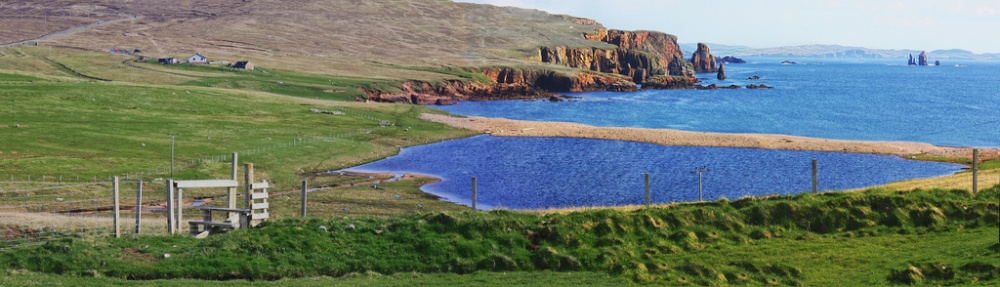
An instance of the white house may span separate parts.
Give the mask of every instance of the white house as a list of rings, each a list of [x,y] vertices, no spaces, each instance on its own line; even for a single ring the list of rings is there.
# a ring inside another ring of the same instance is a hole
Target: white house
[[[188,63],[208,63],[207,58],[199,53],[192,56],[188,59]]]

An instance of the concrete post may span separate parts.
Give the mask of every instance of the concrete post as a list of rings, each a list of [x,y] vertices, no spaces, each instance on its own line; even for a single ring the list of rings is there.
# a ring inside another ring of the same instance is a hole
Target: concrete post
[[[167,200],[167,231],[170,236],[176,233],[174,229],[175,224],[174,223],[174,183],[172,179],[168,179],[166,182]]]
[[[142,201],[143,181],[139,179],[137,188],[136,207],[136,220],[135,233],[140,235],[141,227],[141,221]]]
[[[306,218],[307,214],[307,182],[308,181],[304,180],[301,183],[301,216]]]
[[[472,208],[473,210],[477,210],[477,179],[474,175],[474,177],[472,177],[472,198],[471,202]]]
[[[117,238],[121,237],[121,233],[119,221],[120,217],[120,212],[119,181],[119,177],[115,176],[112,183],[113,185],[113,215],[114,237]]]
[[[175,211],[176,218],[174,222],[176,231],[180,232],[182,228],[182,221],[183,219],[182,214],[182,210],[184,206],[183,203],[183,188],[177,188],[175,192],[176,192],[176,198],[177,202],[175,203],[176,213]]]

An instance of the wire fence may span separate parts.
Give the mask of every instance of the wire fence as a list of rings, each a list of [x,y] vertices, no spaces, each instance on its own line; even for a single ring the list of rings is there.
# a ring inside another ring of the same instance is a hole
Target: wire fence
[[[115,227],[115,204],[113,194],[113,183],[107,182],[53,186],[0,193],[0,250],[36,245],[63,238],[81,238],[148,235],[164,235],[167,231],[167,208],[166,185],[164,181],[141,182],[142,189],[140,193],[140,181],[129,181],[121,180],[119,184],[118,218],[117,231]],[[196,211],[202,206],[223,204],[229,193],[224,188],[186,190],[183,201],[184,211],[181,222],[202,220],[201,213]],[[189,227],[181,223],[179,233],[185,235]],[[43,190],[49,194],[35,194]]]

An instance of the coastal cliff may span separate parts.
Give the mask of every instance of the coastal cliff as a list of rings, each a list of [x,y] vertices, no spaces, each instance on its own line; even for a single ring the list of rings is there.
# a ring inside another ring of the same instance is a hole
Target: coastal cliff
[[[554,92],[621,91],[637,91],[639,83],[644,89],[683,89],[694,88],[699,80],[694,77],[697,68],[684,60],[676,36],[656,31],[630,31],[607,29],[595,21],[583,18],[573,18],[574,23],[592,25],[598,27],[594,32],[581,35],[585,40],[602,42],[615,46],[607,49],[605,44],[592,47],[540,46],[528,60],[580,69],[573,72],[564,72],[538,67],[527,68],[505,67],[480,68],[476,71],[491,79],[490,83],[470,81],[451,80],[433,84],[419,81],[409,81],[401,84],[398,92],[373,91],[358,87],[368,95],[367,101],[447,105],[463,100],[488,100],[552,98]]]
[[[664,33],[652,31],[631,31],[599,29],[596,32],[583,34],[586,40],[599,41],[617,46],[613,49],[567,47],[540,47],[537,53],[533,58],[537,61],[604,73],[612,73],[629,77],[633,82],[643,84],[649,77],[659,75],[693,76],[693,70],[682,61],[675,61],[683,57],[679,46],[676,42],[676,36]]]
[[[549,98],[555,96],[552,92],[622,91],[638,91],[635,83],[622,76],[583,71],[573,74],[561,73],[549,70],[512,68],[508,67],[484,68],[479,72],[490,79],[492,83],[483,83],[475,81],[450,80],[434,83],[419,81],[409,81],[399,84],[399,92],[386,92],[357,87],[367,95],[367,101],[380,102],[406,103],[424,105],[450,105],[462,100],[503,100]]]

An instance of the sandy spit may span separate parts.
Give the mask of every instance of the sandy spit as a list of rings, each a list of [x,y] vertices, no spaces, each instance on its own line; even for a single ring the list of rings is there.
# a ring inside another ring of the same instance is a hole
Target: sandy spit
[[[472,117],[462,118],[443,115],[423,114],[422,119],[499,136],[544,137],[566,137],[633,141],[672,146],[702,146],[758,148],[788,150],[828,151],[898,155],[902,156],[915,155],[925,155],[958,158],[972,158],[972,148],[958,147],[943,147],[924,143],[892,141],[862,141],[826,139],[774,134],[738,134],[695,132],[665,129],[607,127],[598,127],[575,123],[559,122],[542,122],[494,118]],[[980,149],[980,160],[1000,157],[1000,148]]]

